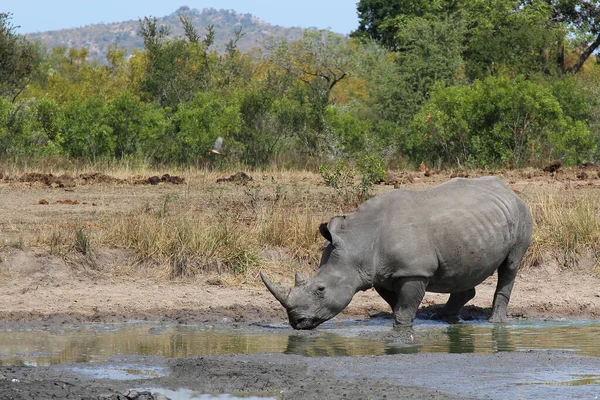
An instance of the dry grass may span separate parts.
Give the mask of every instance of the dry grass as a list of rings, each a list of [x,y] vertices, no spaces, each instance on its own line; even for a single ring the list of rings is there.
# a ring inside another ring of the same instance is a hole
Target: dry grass
[[[546,254],[559,258],[565,266],[573,266],[577,264],[579,258],[584,255],[591,255],[594,259],[597,266],[600,259],[600,197],[597,190],[592,191],[560,188],[553,188],[549,189],[540,189],[534,194],[525,198],[531,209],[534,219],[534,231],[533,240],[529,250],[531,260],[540,259]]]
[[[321,207],[315,207],[316,202],[307,201],[307,196],[315,196],[295,183],[306,178],[305,173],[291,176],[288,171],[277,175],[277,179],[270,175],[261,177],[254,172],[257,181],[245,186],[230,183],[215,185],[216,178],[227,174],[211,172],[202,172],[188,177],[193,187],[185,197],[165,197],[154,204],[145,204],[130,212],[121,215],[107,214],[98,222],[105,228],[95,233],[94,246],[117,247],[135,250],[140,262],[151,260],[161,266],[159,276],[167,279],[190,278],[206,273],[229,274],[255,276],[258,270],[268,264],[270,271],[290,276],[295,269],[308,270],[314,268],[320,256],[319,251],[322,241],[318,234],[318,224],[327,218]],[[276,248],[285,254],[286,259],[273,259],[271,255]],[[283,185],[272,183],[286,181]]]

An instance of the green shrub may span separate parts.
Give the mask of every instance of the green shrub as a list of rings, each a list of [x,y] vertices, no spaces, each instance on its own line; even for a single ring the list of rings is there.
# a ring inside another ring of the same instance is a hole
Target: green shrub
[[[428,101],[414,119],[404,145],[407,152],[415,164],[424,161],[430,164],[438,163],[449,166],[490,167],[508,164],[516,167],[543,163],[556,158],[562,158],[566,165],[575,163],[596,151],[593,139],[584,121],[579,121],[565,114],[549,83],[537,83],[520,78],[513,81],[502,77],[489,77],[482,81],[477,81],[471,86],[436,87]]]
[[[350,168],[345,160],[341,160],[332,166],[320,165],[318,170],[325,184],[329,187],[333,188],[342,200],[345,205],[357,205],[369,199],[373,184],[382,182],[385,175],[385,170],[381,161],[374,156],[363,156],[358,160],[356,168]],[[355,177],[358,175],[360,179],[357,183]]]

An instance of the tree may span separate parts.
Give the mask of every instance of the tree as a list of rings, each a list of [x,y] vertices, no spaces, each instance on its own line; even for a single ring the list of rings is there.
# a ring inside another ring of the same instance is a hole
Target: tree
[[[553,10],[551,21],[556,24],[563,24],[568,28],[573,47],[577,50],[578,54],[577,61],[571,66],[567,67],[564,63],[564,45],[561,44],[559,50],[562,57],[557,58],[564,72],[576,73],[580,71],[585,62],[600,45],[600,2],[596,1],[578,0],[546,0]],[[532,0],[526,0],[525,3],[530,3]]]
[[[443,19],[428,17],[408,17],[402,16],[388,21],[390,25],[396,25],[395,43],[398,49],[394,54],[394,63],[392,67],[383,71],[376,78],[378,83],[373,94],[377,100],[375,107],[379,109],[380,114],[385,120],[393,121],[402,127],[406,127],[423,104],[429,97],[430,91],[434,84],[439,83],[448,85],[457,83],[461,80],[464,63],[462,56],[463,50],[463,40],[465,29],[463,22],[459,18],[450,17]]]
[[[147,54],[146,73],[140,87],[163,107],[170,107],[174,109],[180,104],[192,100],[197,92],[209,88],[215,55],[210,53],[209,49],[214,40],[214,32],[211,25],[207,29],[207,34],[203,40],[199,40],[200,36],[189,20],[185,15],[181,15],[180,20],[184,26],[186,37],[170,38],[170,30],[166,25],[159,26],[156,18],[150,18],[146,17],[140,21],[140,33],[144,40],[144,45]]]
[[[328,97],[330,92],[338,83],[352,74],[354,60],[350,47],[342,37],[328,30],[305,30],[302,39],[289,43],[285,38],[273,40],[265,46],[269,52],[268,59],[307,85],[315,85],[317,80],[321,82],[316,86],[324,88]]]
[[[388,49],[393,50],[397,49],[396,40],[396,36],[399,27],[395,24],[388,23],[397,17],[403,16],[410,17],[424,17],[432,13],[436,13],[440,15],[448,15],[450,11],[456,9],[458,1],[453,1],[433,0],[429,1],[419,0],[360,0],[357,4],[357,11],[359,19],[359,26],[356,31],[351,33],[351,37],[363,39],[369,38],[378,42]]]
[[[551,19],[553,11],[549,5],[542,0],[532,1],[528,4],[513,0],[473,0],[462,7],[459,14],[466,27],[463,46],[463,56],[467,76],[470,80],[483,79],[490,75],[509,74],[513,76],[520,75],[532,76],[536,74],[553,75],[560,71],[557,67],[557,52],[566,33],[562,25],[553,23]]]
[[[12,101],[15,101],[17,97],[25,88],[39,65],[41,58],[40,53],[34,44],[31,43],[14,31],[19,27],[12,25],[10,21],[11,17],[11,13],[0,13],[0,95],[8,98]]]
[[[311,130],[302,130],[296,133],[298,138],[303,144],[307,153],[312,156],[318,153],[325,129],[324,115],[327,106],[330,102],[332,89],[343,80],[351,76],[356,66],[356,56],[345,39],[328,30],[305,30],[302,39],[291,43],[284,39],[274,39],[266,45],[268,52],[267,59],[305,85],[305,93],[297,92],[293,95],[298,99],[304,96],[309,105],[308,110]]]

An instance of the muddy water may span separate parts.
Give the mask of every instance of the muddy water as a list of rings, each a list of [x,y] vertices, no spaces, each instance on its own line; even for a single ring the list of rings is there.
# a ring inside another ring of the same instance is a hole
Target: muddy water
[[[46,330],[0,328],[0,398],[64,398],[69,397],[104,398],[110,392],[115,400],[131,389],[155,391],[174,399],[236,399],[227,393],[256,398],[315,399],[329,398],[360,399],[495,399],[600,398],[600,321],[521,321],[497,326],[480,320],[452,325],[419,320],[412,330],[393,330],[389,319],[366,320],[338,320],[324,324],[315,331],[294,331],[286,325],[251,325],[193,326],[134,323],[124,324],[98,324]]]
[[[283,325],[245,326],[241,328],[228,327],[162,326],[143,324],[93,325],[69,329],[45,331],[11,330],[0,331],[0,365],[23,365],[40,366],[67,363],[84,363],[105,361],[114,355],[157,355],[167,358],[209,355],[267,353],[293,354],[311,357],[362,356],[419,353],[476,353],[521,352],[531,350],[566,350],[578,355],[600,357],[600,321],[531,321],[500,325],[483,322],[471,322],[452,325],[418,321],[412,331],[399,335],[391,329],[391,321],[374,319],[367,321],[346,321],[330,322],[311,332],[296,332]],[[140,372],[132,368],[120,368],[122,376],[135,375],[159,376],[162,372],[153,370]],[[583,378],[582,382],[596,378]]]

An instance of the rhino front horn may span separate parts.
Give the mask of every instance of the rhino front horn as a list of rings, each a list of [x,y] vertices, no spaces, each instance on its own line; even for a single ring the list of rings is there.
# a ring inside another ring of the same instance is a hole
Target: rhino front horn
[[[289,308],[287,303],[287,299],[289,294],[289,288],[287,291],[283,288],[279,286],[274,284],[260,271],[260,276],[263,282],[268,289],[273,295],[285,308]]]
[[[296,272],[295,277],[295,286],[297,287],[306,284],[307,280],[307,279],[303,277],[300,273]]]

